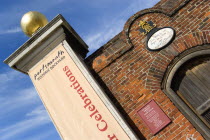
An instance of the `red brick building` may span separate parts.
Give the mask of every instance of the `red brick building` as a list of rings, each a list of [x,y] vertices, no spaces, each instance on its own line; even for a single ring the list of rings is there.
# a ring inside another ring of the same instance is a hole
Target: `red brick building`
[[[141,138],[156,140],[156,139],[169,140],[189,139],[193,140],[210,139],[210,62],[210,0],[162,0],[152,8],[140,11],[128,19],[124,26],[124,29],[116,36],[90,56],[84,61],[89,65],[92,72],[104,88],[107,93],[124,116],[130,125]],[[169,27],[175,31],[175,38],[170,41],[165,47],[155,51],[150,51],[147,47],[149,36],[141,33],[139,25],[140,21],[153,22],[158,29],[165,27]],[[164,129],[153,135],[148,127],[143,121],[137,112],[147,103],[153,99],[169,118],[171,121]]]

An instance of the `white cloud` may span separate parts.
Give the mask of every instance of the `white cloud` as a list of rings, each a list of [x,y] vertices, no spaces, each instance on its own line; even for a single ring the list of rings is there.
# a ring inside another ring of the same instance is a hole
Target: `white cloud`
[[[6,70],[8,69],[4,70],[4,73],[0,73],[0,80],[1,78],[0,83],[0,94],[3,90],[7,89],[11,89],[8,87],[13,87],[10,85],[18,84],[18,81],[21,80],[25,80],[26,76],[23,74],[14,70]]]
[[[41,116],[46,117],[48,115],[44,107],[45,106],[39,106],[37,107],[33,110],[25,115],[29,117],[33,117],[36,116],[34,117]],[[49,119],[48,116],[47,118]]]
[[[55,133],[55,131],[53,130],[49,131],[48,131],[44,133],[39,134],[41,133],[38,134],[40,135],[37,135],[27,138],[27,140],[48,140],[50,136],[54,135]],[[51,138],[50,140],[52,140]]]
[[[3,140],[9,140],[14,139],[19,136],[23,135],[32,130],[51,122],[49,117],[45,109],[41,103],[41,102],[36,91],[33,87],[26,88],[26,87],[21,88],[22,84],[22,83],[17,82],[17,79],[25,80],[26,76],[25,76],[19,72],[12,70],[10,70],[0,74],[0,79],[4,79],[0,81],[0,103],[1,101],[0,108],[0,120],[4,125],[0,126],[0,139]],[[7,118],[14,118],[13,121],[15,122],[10,123]],[[13,88],[13,85],[20,86],[18,90]],[[5,93],[8,89],[10,93]],[[40,137],[44,137],[44,135],[40,135]],[[17,117],[22,116],[19,118]]]
[[[9,114],[15,113],[18,110],[26,108],[32,105],[40,104],[40,100],[36,91],[34,88],[35,87],[26,87],[23,85],[23,81],[29,80],[25,78],[29,78],[28,77],[21,73],[13,70],[8,70],[10,71],[4,70],[5,71],[4,73],[0,73],[0,103],[1,101],[0,108],[0,119],[4,117],[4,115]]]
[[[19,27],[16,27],[14,28],[2,31],[0,31],[0,34],[7,34],[18,33],[22,31],[23,30]]]
[[[142,9],[148,8],[151,7],[159,1],[160,0],[150,0],[146,1],[140,0],[135,0],[131,2],[131,3],[127,8],[111,20],[108,21],[104,19],[101,19],[101,21],[103,21],[100,29],[92,31],[90,34],[86,35],[85,39],[84,39],[90,48],[89,48],[91,53],[100,47],[116,35],[121,31],[123,30],[124,25],[130,16],[131,16]]]
[[[90,47],[90,51],[92,51],[98,49],[100,47],[116,35],[123,29],[124,24],[126,20],[127,19],[120,19],[118,16],[118,18],[112,21],[108,21],[110,22],[107,24],[105,22],[103,28],[100,29],[94,32],[92,32],[86,36],[84,40],[85,40],[85,41],[88,45]]]
[[[21,76],[22,74],[21,73],[14,70],[12,70],[6,71],[6,69],[4,73],[0,73],[0,79],[4,79],[0,81],[0,84],[4,84],[10,81],[12,81],[16,79],[17,78],[23,77]]]
[[[17,123],[7,126],[7,127],[0,130],[0,138],[3,140],[11,140],[13,137],[13,139],[19,135],[19,134],[24,133],[25,133],[30,130],[34,128],[39,127],[46,124],[51,122],[46,112],[43,107],[39,106],[27,114],[26,115],[26,119],[22,120]]]
[[[37,94],[37,93],[34,88],[27,88],[29,89],[24,89],[17,91],[14,90],[15,94],[11,97],[12,96],[6,96],[3,94],[1,94],[0,99],[1,103],[0,108],[0,115],[1,113],[0,120],[6,114],[10,113],[11,114],[16,112],[16,110],[18,110],[29,107],[32,105],[39,104],[40,102],[39,98]]]
[[[17,33],[21,32],[20,23],[21,18],[26,12],[33,11],[38,11],[44,13],[48,12],[51,9],[56,6],[66,1],[64,0],[35,0],[31,1],[25,1],[24,3],[22,2],[15,2],[12,4],[7,6],[6,10],[1,10],[0,17],[1,20],[0,21],[1,26],[0,29],[0,35],[3,34],[8,34]],[[6,20],[6,24],[5,22]]]

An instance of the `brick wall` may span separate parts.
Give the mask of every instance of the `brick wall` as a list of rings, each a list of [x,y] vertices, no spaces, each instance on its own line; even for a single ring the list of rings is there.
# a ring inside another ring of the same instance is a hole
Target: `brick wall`
[[[138,12],[128,19],[121,33],[120,33],[99,49],[85,60],[92,70],[93,73],[104,88],[109,96],[125,116],[127,121],[136,129],[138,129],[145,138],[154,140],[158,139],[167,140],[171,140],[186,139],[186,135],[190,134],[198,140],[204,139],[201,135],[168,98],[161,89],[161,83],[167,68],[173,60],[174,58],[187,49],[200,45],[209,44],[210,42],[210,4],[209,0],[162,0],[152,8]],[[151,52],[146,49],[146,36],[140,33],[138,24],[140,20],[153,21],[157,26],[159,28],[169,26],[176,30],[176,39],[167,47],[159,51]],[[137,110],[147,103],[153,98],[172,121],[172,123],[170,124],[156,135],[152,135],[150,131],[137,114]]]

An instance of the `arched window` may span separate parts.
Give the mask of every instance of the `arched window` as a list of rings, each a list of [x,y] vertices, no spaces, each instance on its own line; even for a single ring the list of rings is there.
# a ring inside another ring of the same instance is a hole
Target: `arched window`
[[[192,48],[187,50],[181,54],[176,58],[174,60],[167,70],[162,84],[163,90],[180,110],[185,116],[197,129],[206,139],[210,139],[210,46],[206,45]]]
[[[186,62],[178,69],[173,78],[172,81],[171,87],[174,92],[188,105],[199,118],[210,128],[210,55],[202,55],[191,59]]]

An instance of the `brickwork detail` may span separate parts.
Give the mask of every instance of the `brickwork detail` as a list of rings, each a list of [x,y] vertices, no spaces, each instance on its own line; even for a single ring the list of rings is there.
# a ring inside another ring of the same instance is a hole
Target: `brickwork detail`
[[[91,62],[92,64],[92,68],[97,72],[99,72],[109,65],[115,60],[120,57],[125,53],[131,49],[132,48],[125,40],[121,34],[120,34],[116,36],[110,41],[98,50],[97,51],[96,53],[98,54],[97,57],[94,55],[89,56],[85,61],[88,63]],[[93,62],[89,61],[92,60],[93,60]]]
[[[201,45],[210,44],[210,2],[207,0],[178,0],[176,5],[170,8],[172,12],[167,13],[168,7],[164,9],[164,5],[166,6],[167,0],[163,0],[153,8],[144,10],[135,14],[126,22],[123,31],[96,52],[86,59],[86,61],[107,87],[115,99],[123,109],[138,129],[146,139],[153,140],[183,140],[192,139],[201,140],[205,139],[201,135],[177,108],[163,92],[161,89],[161,83],[167,68],[173,60],[175,58],[179,56],[179,54],[190,48]],[[169,46],[160,51],[151,52],[146,49],[146,36],[140,33],[138,24],[140,20],[151,21],[156,24],[158,28],[165,27],[172,27],[176,32],[176,38]],[[161,108],[169,117],[173,122],[161,131],[161,132],[154,136],[151,133],[137,114],[137,110],[147,103],[151,98],[155,100]]]
[[[210,29],[209,31],[197,32],[192,33],[184,36],[178,39],[171,44],[170,47],[167,48],[159,52],[156,57],[154,61],[152,62],[148,71],[148,73],[146,81],[146,88],[152,90],[160,89],[161,83],[163,79],[162,79],[166,70],[167,66],[170,64],[171,60],[175,58],[178,55],[189,48],[195,47],[196,46],[200,46],[206,44],[210,44]]]

